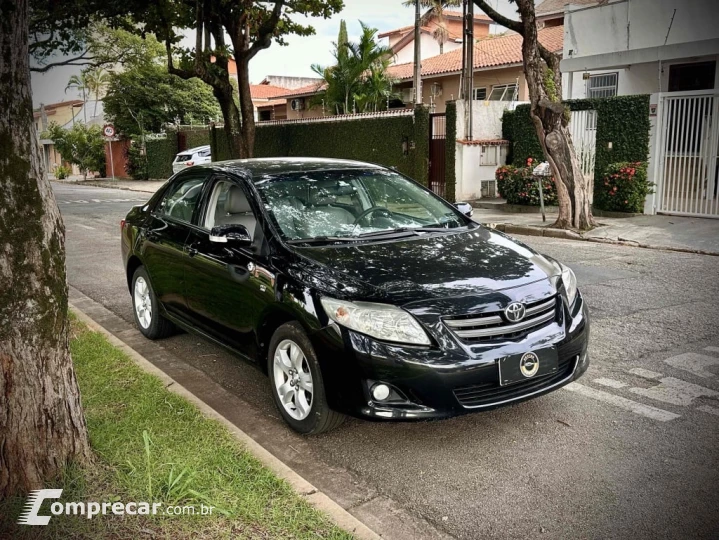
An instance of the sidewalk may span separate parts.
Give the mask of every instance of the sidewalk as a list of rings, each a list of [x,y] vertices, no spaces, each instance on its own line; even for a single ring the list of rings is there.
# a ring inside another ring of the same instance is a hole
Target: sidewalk
[[[641,215],[626,218],[594,217],[600,226],[593,230],[579,235],[570,232],[562,237],[595,241],[607,241],[632,244],[647,247],[714,254],[719,255],[719,219],[656,215]],[[562,231],[554,230],[546,231],[546,227],[551,226],[558,215],[548,213],[546,223],[542,222],[541,213],[512,213],[483,208],[475,208],[473,218],[485,224],[495,224],[497,228],[512,234],[525,234],[541,236],[554,236]]]

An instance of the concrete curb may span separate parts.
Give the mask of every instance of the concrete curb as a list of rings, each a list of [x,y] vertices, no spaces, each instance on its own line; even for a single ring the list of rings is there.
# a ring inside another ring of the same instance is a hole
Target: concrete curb
[[[619,238],[617,239],[598,237],[587,237],[573,231],[532,226],[517,225],[506,223],[484,223],[485,226],[510,234],[533,236],[539,236],[571,240],[585,241],[599,243],[619,245],[647,249],[714,256],[719,256],[719,252],[675,246],[659,245],[653,245]]]
[[[92,181],[70,181],[53,179],[52,182],[68,185],[84,186],[91,187],[114,189],[145,193],[155,193],[156,189],[151,189],[146,186],[141,186],[145,189],[139,189],[123,185],[114,185],[102,182]]]
[[[288,482],[297,494],[318,510],[326,514],[335,525],[351,533],[357,538],[363,540],[379,540],[383,538],[363,523],[277,458],[234,424],[150,362],[131,347],[96,322],[70,301],[70,307],[77,317],[91,329],[105,336],[108,341],[128,355],[143,370],[158,377],[169,391],[181,396],[198,407],[205,416],[218,421],[223,424],[238,441],[258,460],[280,478]]]

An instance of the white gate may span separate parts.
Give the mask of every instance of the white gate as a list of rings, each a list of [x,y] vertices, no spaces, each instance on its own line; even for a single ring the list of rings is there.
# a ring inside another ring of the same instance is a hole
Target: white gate
[[[697,91],[659,94],[657,125],[658,146],[656,166],[657,211],[661,213],[709,217],[719,217],[719,202],[717,188],[717,155],[719,151],[719,94],[715,91]]]
[[[583,173],[585,177],[594,178],[596,147],[597,119],[597,112],[594,110],[580,110],[571,112],[571,119],[569,124],[569,128],[573,144]]]

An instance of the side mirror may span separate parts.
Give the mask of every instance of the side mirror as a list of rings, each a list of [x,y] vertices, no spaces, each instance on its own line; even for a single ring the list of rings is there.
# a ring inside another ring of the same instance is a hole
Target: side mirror
[[[230,243],[236,245],[250,245],[252,242],[252,238],[246,226],[238,224],[231,224],[227,225],[217,226],[211,229],[209,240],[215,243]]]
[[[468,217],[472,217],[473,213],[473,208],[469,203],[465,202],[456,202],[455,207],[463,214]]]

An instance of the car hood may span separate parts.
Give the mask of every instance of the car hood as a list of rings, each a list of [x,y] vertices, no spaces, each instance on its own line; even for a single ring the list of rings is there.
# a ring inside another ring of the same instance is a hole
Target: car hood
[[[400,305],[432,298],[445,298],[455,296],[481,295],[546,279],[559,274],[560,270],[556,263],[503,234],[482,227],[456,233],[434,233],[405,239],[358,244],[301,248],[297,251],[321,267],[316,269],[315,275],[324,268],[331,274],[341,273],[353,282],[361,282],[371,286],[383,298]]]

